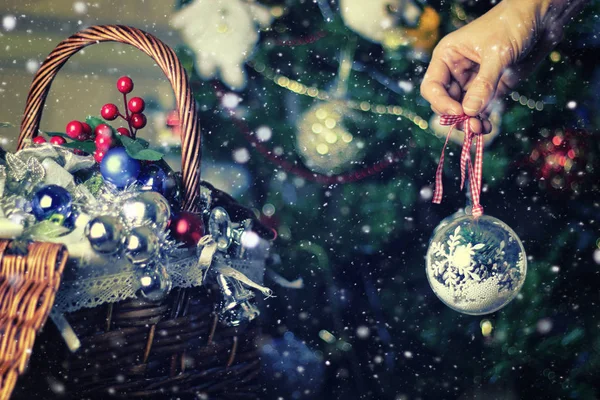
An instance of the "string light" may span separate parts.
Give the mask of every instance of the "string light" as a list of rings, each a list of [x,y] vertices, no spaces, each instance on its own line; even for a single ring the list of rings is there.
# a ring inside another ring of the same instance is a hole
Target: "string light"
[[[528,107],[528,108],[534,110],[541,111],[543,110],[545,105],[542,101],[537,101],[533,99],[527,98],[526,96],[522,95],[515,91],[514,91],[510,94],[510,98],[514,101],[519,103],[520,105]]]
[[[251,61],[248,63],[251,68],[264,77],[272,81],[279,86],[294,93],[324,101],[329,101],[336,100],[327,92],[314,86],[308,86],[300,82],[283,75],[276,73],[261,63]],[[392,115],[405,118],[411,122],[420,129],[434,135],[436,134],[429,128],[429,123],[422,117],[417,114],[398,105],[374,104],[367,101],[346,100],[344,102],[346,106],[357,111],[368,112],[378,115]]]

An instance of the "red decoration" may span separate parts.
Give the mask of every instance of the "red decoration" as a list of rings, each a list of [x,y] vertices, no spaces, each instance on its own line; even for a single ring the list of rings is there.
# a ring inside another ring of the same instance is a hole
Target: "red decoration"
[[[136,129],[141,129],[145,127],[147,122],[147,120],[144,114],[140,113],[138,114],[132,114],[130,118],[130,122],[132,127]]]
[[[94,158],[97,163],[100,163],[103,159],[105,155],[105,151],[97,148],[95,152],[94,153]]]
[[[119,78],[117,82],[117,88],[121,93],[126,94],[130,93],[133,90],[134,86],[133,82],[130,77],[124,76],[120,78]]]
[[[81,122],[77,121],[73,121],[69,122],[66,127],[66,133],[71,139],[78,140],[82,133],[84,132],[84,128]]]
[[[50,143],[54,145],[62,145],[66,143],[66,141],[63,137],[59,136],[52,136],[50,139]]]
[[[101,110],[101,116],[106,120],[115,120],[119,115],[119,111],[116,105],[111,103],[108,103],[103,106]]]
[[[46,143],[46,139],[45,138],[41,136],[36,136],[38,137],[33,138],[33,143],[36,144],[41,144]]]
[[[89,137],[91,137],[92,133],[92,130],[90,125],[84,122],[82,122],[83,132],[85,134]]]
[[[123,136],[132,137],[131,133],[127,128],[121,127],[119,128],[117,128],[118,135],[119,134]]]
[[[145,107],[145,103],[143,99],[139,97],[134,97],[129,100],[128,105],[129,110],[133,113],[140,113],[144,111]]]
[[[113,146],[114,142],[112,136],[101,135],[97,135],[95,139],[95,141],[96,149],[104,152]]]
[[[170,224],[170,229],[172,237],[179,242],[183,243],[189,247],[196,246],[201,237],[204,235],[204,225],[201,217],[194,213],[183,211],[173,218]]]
[[[572,190],[576,194],[587,174],[589,163],[585,153],[590,135],[584,131],[566,129],[565,131],[557,130],[550,134],[537,145],[532,151],[529,158],[530,162],[536,167],[536,172],[541,185],[560,191]]]
[[[100,136],[111,137],[112,139],[113,133],[112,128],[109,126],[105,124],[101,124],[96,127],[95,131],[96,137]]]

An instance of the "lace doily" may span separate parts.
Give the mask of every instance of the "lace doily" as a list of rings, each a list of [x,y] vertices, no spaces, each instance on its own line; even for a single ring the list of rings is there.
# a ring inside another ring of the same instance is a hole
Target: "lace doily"
[[[66,276],[56,296],[53,313],[69,313],[85,308],[93,308],[104,304],[117,302],[137,297],[136,293],[140,290],[141,285],[137,278],[135,267],[124,260],[112,259],[107,261],[101,266],[89,266],[82,268],[73,267]],[[252,249],[246,249],[242,257],[238,258],[233,258],[218,252],[213,257],[211,266],[228,266],[241,273],[252,282],[259,285],[263,284],[265,269],[265,260],[268,254],[269,245],[267,241],[261,239],[259,245]],[[198,264],[199,256],[188,251],[177,250],[165,266],[172,283],[172,287],[188,288],[202,285],[207,267]]]

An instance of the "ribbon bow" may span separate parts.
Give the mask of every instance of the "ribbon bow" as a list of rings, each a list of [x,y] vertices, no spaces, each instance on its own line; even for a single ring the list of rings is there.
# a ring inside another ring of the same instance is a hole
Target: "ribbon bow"
[[[440,158],[435,177],[435,190],[433,198],[433,203],[439,204],[442,200],[443,191],[442,174],[443,170],[444,154],[451,134],[456,125],[465,121],[465,135],[460,159],[461,175],[461,191],[464,186],[467,166],[469,170],[469,177],[472,205],[472,215],[477,218],[483,214],[483,208],[480,203],[480,197],[482,177],[483,149],[483,138],[482,134],[474,134],[471,130],[469,122],[469,115],[442,115],[439,123],[443,126],[450,126]],[[470,151],[473,140],[476,136],[476,150],[474,166],[472,164]]]

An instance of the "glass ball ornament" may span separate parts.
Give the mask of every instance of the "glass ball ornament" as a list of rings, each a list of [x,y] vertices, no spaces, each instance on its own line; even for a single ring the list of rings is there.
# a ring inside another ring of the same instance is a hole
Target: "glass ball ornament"
[[[138,294],[141,297],[147,300],[155,302],[163,300],[169,293],[172,287],[172,282],[163,264],[156,264],[155,266],[148,268],[141,268],[136,271],[138,280],[140,287]]]
[[[140,173],[141,167],[140,161],[133,158],[128,155],[125,149],[121,147],[117,147],[110,150],[106,153],[100,164],[100,171],[104,179],[119,188],[123,188],[135,182]]]
[[[31,202],[32,208],[32,212],[37,220],[46,220],[56,213],[68,218],[72,211],[72,195],[64,188],[57,185],[47,185],[36,191]]]
[[[159,230],[165,230],[171,217],[171,210],[168,202],[160,193],[150,191],[146,192],[142,192],[124,202],[122,209],[122,214],[126,222],[131,226],[140,226],[149,223],[155,224]]]
[[[148,166],[147,166],[142,170],[137,179],[137,181],[143,191],[152,191],[157,192],[164,196],[166,192],[166,187],[167,173],[159,165],[153,164]]]
[[[158,238],[151,228],[144,226],[132,228],[127,238],[125,253],[126,257],[131,263],[139,265],[148,263],[158,254],[159,246]]]
[[[226,210],[221,207],[215,207],[210,214],[208,224],[208,231],[215,241],[219,250],[226,251],[232,243],[232,231],[230,218]]]
[[[126,229],[118,217],[104,215],[95,217],[89,221],[85,228],[84,233],[89,242],[92,249],[99,253],[106,254],[114,254],[120,252],[124,247],[126,239]]]
[[[173,218],[169,227],[171,235],[175,240],[182,243],[188,247],[196,246],[198,242],[204,235],[204,224],[202,218],[198,215],[192,212],[182,211]]]
[[[316,172],[325,173],[336,173],[348,168],[352,161],[358,160],[361,152],[361,143],[348,130],[346,126],[357,118],[347,118],[355,116],[345,104],[338,102],[328,102],[326,103],[318,103],[302,115],[297,126],[296,146],[307,167]]]
[[[474,315],[481,315],[495,312],[509,303],[519,292],[524,282],[527,268],[527,260],[524,248],[516,233],[505,223],[496,218],[485,215],[475,218],[467,213],[457,213],[443,221],[435,230],[430,242],[426,257],[426,272],[430,286],[439,299],[452,309],[465,314]]]

